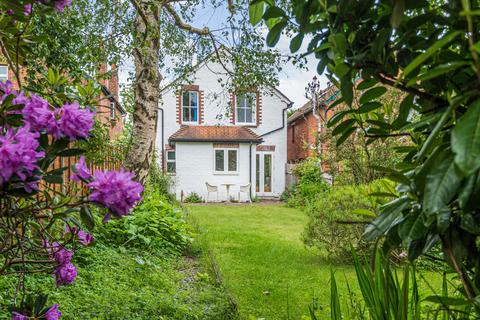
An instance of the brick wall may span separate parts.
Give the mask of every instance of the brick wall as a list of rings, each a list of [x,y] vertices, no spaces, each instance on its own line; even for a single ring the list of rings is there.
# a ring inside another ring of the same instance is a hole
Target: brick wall
[[[311,111],[302,117],[296,120],[288,125],[287,134],[287,161],[290,163],[297,162],[307,158],[313,154],[311,148],[307,147],[315,143],[315,133],[318,129],[318,123],[317,119],[313,115]]]

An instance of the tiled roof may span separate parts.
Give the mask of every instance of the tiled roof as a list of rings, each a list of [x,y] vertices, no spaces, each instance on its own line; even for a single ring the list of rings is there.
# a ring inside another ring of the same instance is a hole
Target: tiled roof
[[[331,85],[324,90],[322,94],[322,98],[324,98],[327,106],[331,104],[339,97],[339,93],[340,93],[338,89],[332,85]],[[290,123],[307,114],[313,110],[312,106],[310,101],[306,103],[303,106],[298,109],[288,118],[287,122]]]
[[[183,126],[169,138],[169,142],[238,142],[236,143],[245,142],[254,142],[258,143],[262,142],[262,138],[260,137],[251,130],[245,127],[235,126]]]

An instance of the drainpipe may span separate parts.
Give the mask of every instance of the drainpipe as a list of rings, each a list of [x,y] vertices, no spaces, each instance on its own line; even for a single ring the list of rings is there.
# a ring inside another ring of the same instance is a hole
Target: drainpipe
[[[293,105],[293,102],[291,102],[287,104],[287,107],[282,110],[282,126],[280,127],[265,133],[259,136],[262,137],[268,135],[283,129],[285,128],[285,118],[284,113],[285,115],[286,110],[290,109]]]
[[[162,152],[161,156],[162,162],[161,164],[162,172],[165,172],[165,155],[164,136],[164,111],[162,108],[158,108],[159,111],[161,111],[161,123],[162,121],[161,127],[162,125],[161,132],[161,148]]]
[[[249,191],[250,195],[250,199],[254,198],[252,196],[252,144],[253,146],[252,142],[250,142],[249,149],[249,177],[250,189]]]

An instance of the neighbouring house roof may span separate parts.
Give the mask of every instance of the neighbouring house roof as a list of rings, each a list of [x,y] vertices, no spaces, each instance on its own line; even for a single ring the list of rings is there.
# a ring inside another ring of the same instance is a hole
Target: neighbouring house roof
[[[313,107],[310,101],[306,103],[303,106],[298,109],[288,118],[287,123],[289,124],[302,117],[307,115],[307,114],[313,110]],[[334,87],[330,86],[323,91],[322,97],[326,99],[325,100],[327,106],[333,103],[339,97],[340,91]]]
[[[313,108],[311,103],[310,101],[306,103],[303,106],[298,109],[291,115],[289,117],[287,121],[287,123],[290,123],[304,116],[313,110]]]
[[[245,127],[233,126],[183,126],[168,139],[170,143],[179,142],[225,142],[246,143],[251,142],[256,143],[260,143],[264,140],[251,130]]]

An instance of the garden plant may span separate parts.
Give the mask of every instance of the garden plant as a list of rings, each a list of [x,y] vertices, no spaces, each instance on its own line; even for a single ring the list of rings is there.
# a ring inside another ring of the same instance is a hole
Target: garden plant
[[[30,274],[50,274],[58,287],[73,284],[77,275],[77,269],[71,260],[80,247],[90,245],[94,240],[89,232],[95,225],[90,206],[98,206],[103,214],[103,222],[127,215],[135,204],[142,199],[143,186],[133,180],[133,174],[123,170],[117,171],[110,170],[90,172],[82,155],[85,151],[74,146],[77,141],[91,138],[94,121],[93,87],[87,84],[72,88],[68,86],[68,80],[55,72],[49,71],[45,87],[35,92],[22,87],[21,65],[30,44],[41,39],[41,35],[33,35],[31,22],[34,15],[45,15],[60,14],[70,4],[70,0],[47,0],[43,1],[4,1],[0,3],[0,46],[2,54],[15,75],[18,89],[9,81],[0,83],[0,251],[2,261],[0,275],[17,274],[16,292],[11,299],[12,319],[19,320],[34,318],[52,320],[61,317],[61,306],[48,304],[47,296],[30,291],[24,279]],[[72,169],[66,166],[51,170],[51,165],[58,158],[82,156]],[[69,184],[64,181],[64,172],[71,169],[74,173]],[[62,185],[61,191],[53,186],[58,184]]]

